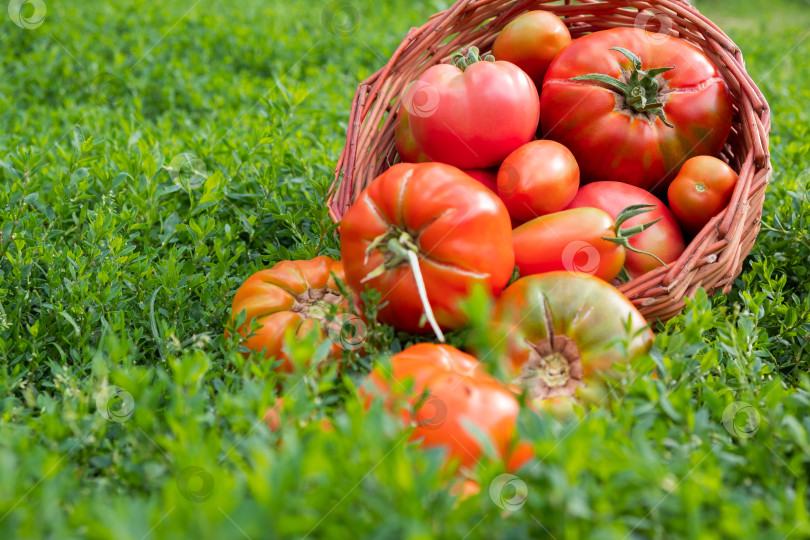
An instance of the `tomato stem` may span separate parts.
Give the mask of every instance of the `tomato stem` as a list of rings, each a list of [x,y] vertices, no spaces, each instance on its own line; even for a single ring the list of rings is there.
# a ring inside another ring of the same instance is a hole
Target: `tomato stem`
[[[648,229],[664,218],[659,218],[654,221],[632,227],[622,229],[621,225],[631,218],[638,215],[649,212],[657,207],[653,204],[642,204],[638,205],[632,205],[622,210],[617,217],[615,221],[614,230],[615,237],[602,237],[602,239],[622,246],[629,251],[653,257],[664,266],[668,266],[665,262],[652,253],[640,250],[634,247],[629,244],[629,239]]]
[[[660,94],[661,86],[658,76],[675,68],[673,67],[661,67],[643,71],[642,63],[639,57],[630,51],[621,47],[612,47],[611,49],[619,52],[631,61],[631,69],[627,70],[621,68],[626,81],[601,73],[593,73],[571,78],[572,81],[591,81],[603,83],[624,97],[626,104],[637,112],[660,118],[664,124],[671,128],[675,127],[667,120],[664,108],[664,103]]]
[[[436,320],[428,298],[424,280],[419,265],[418,256],[419,248],[412,236],[406,231],[394,229],[383,234],[374,239],[366,250],[366,264],[372,251],[378,249],[385,253],[386,257],[385,261],[364,277],[360,283],[364,283],[381,275],[386,271],[406,263],[410,266],[415,279],[418,293],[428,322],[440,342],[445,343],[445,338],[441,329]]]
[[[472,64],[483,61],[494,62],[496,58],[492,55],[487,55],[482,58],[478,48],[474,46],[469,46],[466,56],[462,51],[459,51],[453,55],[451,59],[454,65],[462,71],[464,71]]]

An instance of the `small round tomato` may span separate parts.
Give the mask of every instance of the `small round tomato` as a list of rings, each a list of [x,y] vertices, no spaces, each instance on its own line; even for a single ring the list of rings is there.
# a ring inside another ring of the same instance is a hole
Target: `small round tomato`
[[[441,328],[456,329],[467,323],[460,304],[478,284],[496,296],[510,280],[514,265],[509,216],[501,200],[488,189],[457,168],[439,163],[418,164],[396,164],[370,183],[343,217],[340,227],[341,251],[347,282],[355,292],[361,293],[367,286],[380,292],[383,297],[378,319],[401,330],[414,333],[434,332],[441,337]],[[423,316],[427,317],[430,328],[420,322]]]
[[[431,161],[419,147],[414,139],[410,126],[408,111],[405,107],[400,107],[396,121],[395,138],[395,143],[401,162],[410,163],[418,163]]]
[[[630,277],[635,278],[663,265],[672,263],[678,259],[686,247],[681,230],[674,216],[661,200],[643,189],[625,183],[604,181],[587,184],[581,187],[567,208],[591,207],[600,209],[616,219],[623,209],[637,205],[654,205],[653,209],[647,213],[633,217],[626,222],[627,226],[632,228],[646,223],[656,221],[655,225],[630,239],[629,246],[643,253],[627,252],[625,267]],[[644,253],[655,255],[653,257]]]
[[[242,311],[247,312],[244,321],[236,330],[246,339],[244,345],[252,351],[284,361],[279,369],[290,372],[293,367],[283,348],[285,336],[288,332],[300,338],[315,330],[322,341],[327,336],[336,336],[332,328],[335,322],[328,320],[329,304],[338,305],[338,311],[347,312],[349,303],[342,295],[334,279],[344,279],[342,263],[327,256],[318,256],[311,260],[281,261],[271,268],[259,271],[248,278],[235,294],[231,310],[231,325],[237,325]],[[331,352],[335,357],[341,353],[341,339],[336,339]],[[349,317],[361,325],[362,321],[353,315],[345,314],[342,318]],[[254,320],[259,327],[251,332]],[[346,322],[341,319],[338,326]]]
[[[567,27],[560,18],[549,12],[537,10],[525,13],[517,17],[505,26],[498,35],[492,47],[492,52],[496,59],[511,62],[518,66],[530,76],[540,92],[547,69],[556,56],[571,43],[572,39]]]
[[[580,183],[579,167],[572,153],[562,145],[553,141],[539,140],[523,145],[505,159],[499,168],[498,177],[498,193],[506,206],[511,216],[520,221],[526,221],[561,210],[569,204],[576,194]]]
[[[463,171],[493,192],[493,193],[497,194],[497,169],[468,169]],[[522,222],[511,216],[510,217],[513,229],[522,224]]]
[[[629,207],[618,216],[615,222],[605,211],[595,208],[575,208],[539,217],[520,226],[513,230],[513,239],[515,251],[515,260],[521,276],[564,270],[569,272],[589,274],[609,282],[618,275],[625,263],[627,248],[631,249],[628,243],[628,239],[655,224],[650,222],[638,227],[622,229],[621,225],[632,217],[649,211],[653,206]]]
[[[738,179],[737,173],[723,161],[710,156],[697,156],[687,161],[668,189],[668,199],[670,207],[685,231],[693,235],[698,233],[713,217],[721,212],[729,203]]]
[[[531,448],[517,443],[516,424],[520,406],[513,392],[485,371],[475,358],[450,346],[422,343],[410,347],[390,358],[390,371],[378,367],[369,374],[360,392],[369,404],[371,396],[381,394],[388,407],[392,406],[395,398],[404,399],[408,406],[398,410],[406,424],[415,426],[411,440],[418,441],[426,448],[441,447],[446,449],[448,462],[459,462],[464,468],[472,468],[485,455],[479,436],[486,436],[499,457],[508,463],[513,470],[518,468],[532,457]],[[474,426],[476,433],[471,432],[470,425]]]
[[[526,73],[510,62],[480,60],[477,48],[471,47],[467,55],[456,59],[454,64],[441,64],[430,67],[411,87],[405,101],[409,109],[410,124],[415,141],[428,157],[435,161],[450,164],[463,169],[486,168],[499,164],[510,153],[534,138],[539,122],[539,98],[534,84]]]
[[[508,372],[516,377],[515,384],[527,387],[534,398],[541,400],[563,396],[578,397],[588,401],[598,399],[604,393],[603,378],[616,376],[613,364],[626,364],[649,352],[653,342],[653,335],[642,315],[619,291],[607,283],[592,276],[558,271],[519,279],[505,290],[496,303],[494,318],[496,324],[506,333],[507,347],[505,366]]]

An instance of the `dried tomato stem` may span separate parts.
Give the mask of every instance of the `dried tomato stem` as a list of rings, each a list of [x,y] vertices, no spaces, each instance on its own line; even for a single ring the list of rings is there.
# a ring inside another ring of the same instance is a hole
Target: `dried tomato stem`
[[[440,342],[445,343],[445,338],[443,333],[436,320],[431,306],[428,299],[424,281],[421,271],[419,267],[418,258],[416,254],[413,250],[407,250],[409,262],[416,281],[417,289],[428,321],[437,337]]]

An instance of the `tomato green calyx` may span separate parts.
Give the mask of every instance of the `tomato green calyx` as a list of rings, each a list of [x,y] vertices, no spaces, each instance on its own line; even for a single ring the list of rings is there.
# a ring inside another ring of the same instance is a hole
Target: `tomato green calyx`
[[[640,58],[630,51],[621,47],[612,47],[611,49],[619,52],[630,60],[632,64],[632,68],[628,70],[621,69],[626,80],[620,80],[614,77],[600,73],[592,73],[572,78],[571,80],[582,81],[594,81],[608,85],[611,89],[623,97],[628,107],[639,113],[660,118],[665,125],[671,128],[676,127],[668,121],[664,109],[664,98],[661,94],[662,81],[659,76],[675,67],[662,67],[644,70]]]
[[[648,229],[664,218],[659,218],[654,221],[632,227],[622,229],[621,225],[631,218],[638,215],[649,212],[657,206],[650,204],[641,204],[639,205],[632,205],[622,210],[617,217],[615,221],[614,231],[615,237],[602,237],[602,239],[622,246],[629,251],[653,257],[659,262],[666,267],[666,263],[654,254],[637,249],[629,244],[629,239]]]
[[[534,398],[545,399],[560,396],[572,397],[581,384],[584,375],[580,352],[575,342],[566,336],[555,334],[553,317],[545,297],[541,296],[543,303],[543,316],[548,337],[535,343],[527,343],[529,350],[529,357],[522,367],[522,372],[514,382],[519,385],[527,387]]]
[[[495,62],[495,58],[492,54],[481,57],[480,52],[478,48],[474,46],[470,46],[467,51],[466,55],[460,51],[456,53],[452,56],[452,63],[462,71],[465,71],[467,67],[475,63],[483,61],[491,62]]]
[[[445,339],[442,331],[436,320],[428,298],[424,280],[420,269],[418,256],[420,250],[413,235],[407,231],[392,226],[389,231],[375,238],[366,250],[366,264],[372,251],[377,250],[381,251],[385,256],[384,262],[378,266],[362,279],[360,283],[365,283],[383,274],[387,271],[406,264],[411,268],[416,284],[418,293],[423,306],[425,316],[432,329],[440,342],[444,343]]]

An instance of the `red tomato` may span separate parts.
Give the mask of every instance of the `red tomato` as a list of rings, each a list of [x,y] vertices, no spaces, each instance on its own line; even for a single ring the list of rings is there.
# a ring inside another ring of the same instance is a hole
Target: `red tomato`
[[[630,207],[615,222],[605,211],[595,208],[575,208],[536,218],[513,230],[513,236],[516,263],[522,276],[564,270],[569,272],[590,274],[609,282],[618,275],[625,263],[627,239],[639,233],[640,229],[655,225],[648,223],[640,228],[622,229],[621,225],[633,216],[644,213],[650,209]]]
[[[400,107],[397,117],[395,135],[395,143],[401,162],[412,163],[418,163],[431,161],[419,147],[415,141],[410,127],[408,111],[405,107]]]
[[[282,261],[272,267],[253,274],[237,291],[234,297],[231,312],[231,321],[234,326],[241,312],[246,311],[246,321],[236,330],[246,339],[245,346],[252,351],[282,360],[281,371],[292,371],[292,364],[283,349],[285,334],[291,331],[295,336],[302,337],[316,330],[322,340],[328,335],[335,341],[331,352],[335,356],[340,355],[342,342],[339,335],[341,328],[334,330],[335,322],[327,320],[328,304],[337,304],[340,312],[348,310],[348,302],[343,298],[334,278],[344,279],[343,267],[340,261],[336,261],[327,256],[318,256],[311,260]],[[347,318],[354,320],[358,326],[363,324],[361,320],[353,315],[345,314],[337,324],[341,327]],[[259,325],[258,329],[248,337],[254,319]]]
[[[493,193],[497,194],[497,169],[468,169],[463,171],[493,192]],[[511,224],[513,229],[522,224],[523,223],[510,215]]]
[[[562,210],[575,197],[580,181],[579,168],[573,154],[566,148],[557,142],[545,140],[538,140],[524,145],[508,156],[501,165],[498,174],[498,193],[505,204],[511,216],[520,221],[527,221],[543,215]]]
[[[458,328],[467,322],[458,305],[478,283],[493,294],[499,293],[510,279],[514,264],[509,217],[505,207],[497,196],[459,169],[440,163],[396,164],[369,184],[343,218],[340,228],[342,257],[348,284],[358,293],[368,286],[381,292],[384,304],[379,313],[380,320],[407,332],[422,333],[430,330],[419,323],[426,310],[420,296],[419,283],[410,263],[413,252],[419,260],[416,266],[424,280],[424,293],[442,328]]]
[[[459,462],[464,468],[473,468],[485,453],[477,437],[467,425],[473,424],[478,432],[488,438],[498,456],[508,462],[513,471],[532,458],[532,450],[526,444],[516,445],[516,422],[521,407],[512,391],[482,369],[481,364],[473,357],[450,346],[421,343],[408,348],[390,358],[390,370],[378,368],[369,374],[360,394],[367,398],[380,393],[386,398],[386,403],[391,406],[391,397],[404,398],[410,407],[399,410],[407,425],[415,425],[411,440],[420,441],[423,447],[441,447],[446,449],[449,462]]]
[[[579,208],[588,207],[601,209],[615,219],[624,208],[635,205],[655,205],[654,209],[647,213],[633,217],[626,222],[627,227],[633,227],[661,219],[655,225],[630,239],[628,244],[635,249],[653,254],[668,264],[677,260],[683,252],[686,246],[679,226],[674,216],[660,200],[650,193],[640,188],[617,182],[596,182],[582,186],[568,208]],[[630,277],[635,278],[663,265],[655,258],[644,254],[629,252],[626,257],[625,267]]]
[[[686,232],[695,235],[714,217],[721,212],[729,203],[738,179],[737,173],[723,161],[710,156],[698,156],[687,161],[668,188],[668,199],[670,208]]]
[[[664,192],[684,160],[697,155],[718,155],[730,132],[732,107],[729,90],[719,71],[701,51],[679,38],[661,35],[652,40],[644,29],[616,28],[590,34],[576,40],[557,57],[548,70],[542,91],[542,127],[546,137],[561,142],[576,155],[585,182],[600,180],[624,182],[652,191]],[[622,47],[627,55],[613,47]]]
[[[463,169],[492,167],[502,162],[507,155],[534,137],[539,121],[539,98],[535,87],[528,75],[512,63],[497,61],[481,61],[474,46],[466,57],[457,61],[457,65],[441,64],[429,68],[411,88],[405,101],[410,113],[410,125],[416,142],[432,160],[453,165]]]
[[[513,20],[501,30],[492,47],[492,52],[496,59],[514,63],[531,77],[538,90],[541,89],[547,69],[556,56],[571,43],[571,36],[566,26],[559,17],[549,12],[537,10],[524,13]]]
[[[581,397],[587,401],[598,400],[604,393],[603,378],[617,376],[612,368],[613,364],[626,364],[649,352],[653,342],[653,335],[642,315],[619,291],[604,281],[588,275],[565,272],[552,272],[519,279],[505,290],[496,302],[494,321],[506,332],[507,350],[505,361],[507,371],[517,377],[514,383],[527,387],[535,398],[541,400],[563,396]]]

